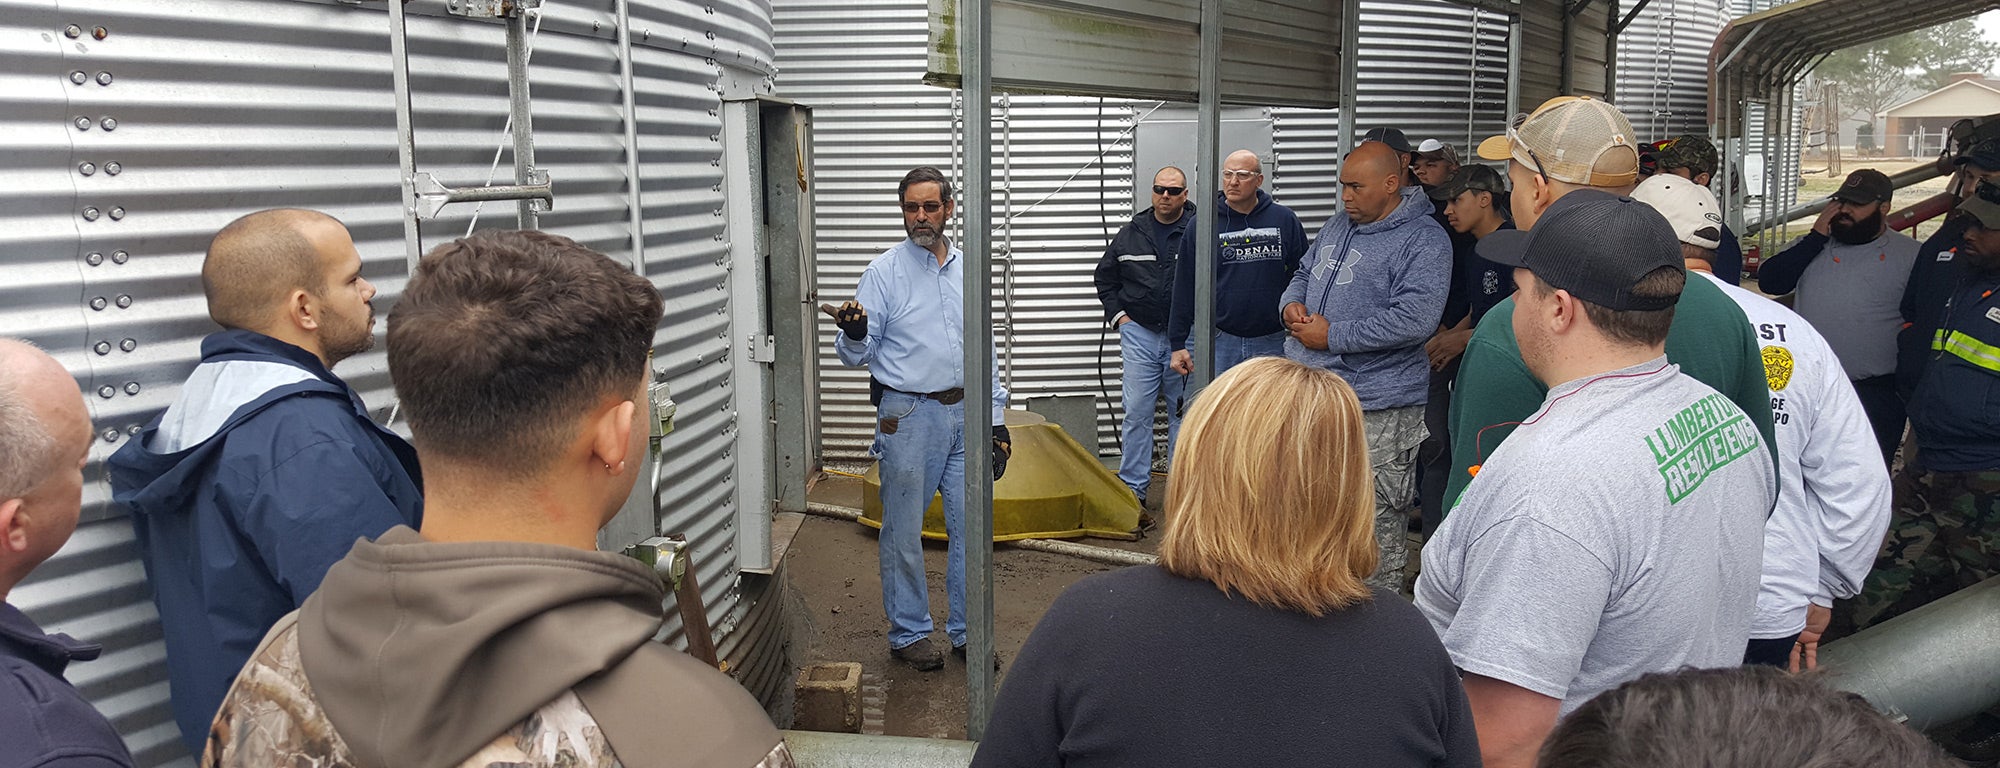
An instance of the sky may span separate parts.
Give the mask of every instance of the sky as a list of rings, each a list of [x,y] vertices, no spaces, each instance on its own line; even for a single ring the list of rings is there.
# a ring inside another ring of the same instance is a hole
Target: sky
[[[1975,23],[1981,31],[1984,38],[1990,41],[2000,42],[2000,10],[1985,12],[1974,19]]]

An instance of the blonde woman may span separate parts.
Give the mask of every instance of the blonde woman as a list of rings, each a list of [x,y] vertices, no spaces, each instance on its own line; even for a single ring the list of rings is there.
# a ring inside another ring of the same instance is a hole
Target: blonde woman
[[[1402,597],[1363,584],[1376,565],[1373,482],[1357,395],[1338,375],[1268,356],[1247,361],[1221,376],[1192,402],[1176,446],[1159,564],[1093,575],[1072,586],[1049,608],[1009,672],[973,766],[1212,766],[1229,765],[1478,766],[1480,754],[1457,672],[1425,619]]]

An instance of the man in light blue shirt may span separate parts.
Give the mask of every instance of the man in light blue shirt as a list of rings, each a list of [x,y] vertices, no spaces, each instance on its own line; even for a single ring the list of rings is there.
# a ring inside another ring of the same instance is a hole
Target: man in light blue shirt
[[[930,640],[933,623],[929,608],[921,534],[924,512],[934,494],[942,494],[948,545],[946,577],[949,611],[945,629],[955,653],[963,657],[966,640],[964,523],[964,396],[963,259],[941,232],[954,211],[950,183],[936,168],[919,167],[906,174],[898,188],[907,238],[873,261],[861,276],[854,299],[836,309],[822,305],[840,328],[833,345],[843,364],[871,369],[871,398],[877,406],[878,432],[872,452],[880,461],[882,519],[878,557],[892,655],[925,672],[943,667],[943,654]],[[1012,446],[1002,415],[1008,396],[995,370],[991,395],[995,480],[1003,471]]]

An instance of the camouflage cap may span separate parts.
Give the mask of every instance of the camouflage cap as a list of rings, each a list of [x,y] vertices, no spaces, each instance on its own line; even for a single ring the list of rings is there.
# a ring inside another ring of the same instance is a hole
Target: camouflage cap
[[[1719,166],[1719,154],[1713,143],[1706,137],[1693,134],[1686,134],[1659,143],[1653,153],[1658,170],[1665,171],[1680,168],[1688,168],[1695,176],[1704,173],[1714,174]]]

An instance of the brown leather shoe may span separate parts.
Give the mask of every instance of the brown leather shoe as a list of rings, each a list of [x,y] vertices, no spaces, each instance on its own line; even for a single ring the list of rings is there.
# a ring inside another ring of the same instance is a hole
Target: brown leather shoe
[[[944,667],[944,655],[936,648],[930,637],[926,636],[904,647],[891,649],[891,655],[920,671],[933,671]]]

